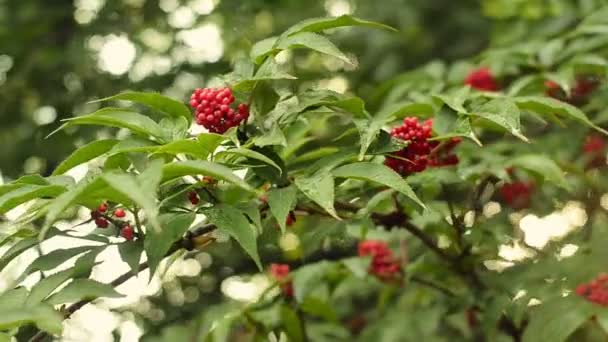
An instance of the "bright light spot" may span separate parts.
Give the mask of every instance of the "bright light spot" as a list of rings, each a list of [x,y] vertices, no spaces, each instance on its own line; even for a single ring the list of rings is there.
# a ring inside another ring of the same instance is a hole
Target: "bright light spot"
[[[497,202],[491,201],[486,204],[483,209],[483,213],[486,218],[490,218],[495,215],[501,212],[501,204]]]
[[[600,203],[602,207],[606,210],[608,210],[608,193],[607,193],[601,196]]]
[[[288,232],[281,236],[279,242],[279,246],[285,251],[290,251],[295,250],[299,247],[300,243],[298,236],[295,234]]]
[[[159,7],[164,11],[168,13],[173,11],[177,9],[179,5],[179,1],[177,0],[160,0],[159,3]]]
[[[513,298],[512,300],[515,301],[523,297],[527,294],[527,291],[525,290],[519,290]]]
[[[451,241],[449,237],[445,235],[442,234],[438,236],[437,245],[439,248],[444,249],[450,247],[451,243]]]
[[[24,164],[23,169],[24,167],[24,173],[28,174],[41,173],[44,171],[44,167],[46,166],[46,161],[42,158],[33,156],[25,160]]]
[[[259,274],[251,277],[250,281],[245,281],[239,276],[232,276],[225,279],[221,285],[221,291],[227,296],[233,299],[246,302],[252,302],[258,299],[263,292],[270,284],[270,282],[266,276]]]
[[[75,0],[75,4],[76,9],[74,12],[74,17],[76,21],[80,24],[88,24],[97,17],[98,12],[102,9],[105,4],[105,0]]]
[[[172,41],[172,36],[170,35],[164,34],[152,28],[144,29],[140,35],[140,37],[143,43],[147,46],[159,52],[164,52],[168,50],[171,45]]]
[[[542,303],[539,299],[535,298],[531,298],[529,302],[528,301],[528,306],[534,306],[538,305]]]
[[[349,84],[347,79],[341,76],[337,76],[327,80],[321,80],[319,83],[319,87],[322,89],[328,89],[334,91],[338,93],[345,93],[348,88]]]
[[[215,7],[215,4],[213,0],[191,0],[189,3],[189,7],[191,7],[197,14],[201,15],[205,15],[211,13]]]
[[[150,54],[145,54],[139,59],[131,69],[129,74],[129,78],[134,81],[138,81],[142,80],[153,73],[157,75],[163,75],[167,73],[171,70],[172,65],[171,61],[168,57],[162,56],[158,56]]]
[[[177,28],[188,28],[192,26],[195,22],[195,14],[190,8],[182,6],[177,9],[169,14],[168,21],[171,26]]]
[[[564,246],[563,246],[559,254],[560,258],[565,258],[573,256],[575,254],[579,247],[576,245],[572,244],[568,244]]]
[[[63,341],[81,341],[104,342],[113,340],[112,331],[119,325],[120,321],[119,316],[103,308],[97,306],[93,304],[89,304],[76,312],[68,319],[64,320],[63,325],[64,329],[62,337]]]
[[[50,106],[45,106],[38,108],[33,114],[33,119],[36,124],[40,126],[44,125],[49,124],[55,121],[57,117],[57,113],[54,107]]]
[[[12,68],[13,64],[13,60],[9,55],[3,54],[4,55],[0,55],[0,73],[4,73],[9,71]]]
[[[87,46],[90,50],[94,51],[98,51],[103,47],[105,39],[101,36],[97,35],[92,35],[87,41]]]
[[[519,243],[515,242],[511,245],[507,245],[505,244],[500,246],[498,255],[502,258],[508,261],[520,261],[532,257],[536,254],[529,249],[522,247]]]
[[[121,75],[128,71],[134,60],[136,55],[136,48],[126,36],[109,35],[100,50],[99,55],[99,68],[112,74],[117,75]]]
[[[120,326],[120,335],[121,337],[120,342],[138,341],[143,334],[143,330],[134,322],[130,320],[123,322]]]
[[[501,260],[487,260],[483,262],[485,267],[488,269],[492,271],[501,272],[505,269],[514,265],[514,263],[512,262]]]
[[[469,211],[465,214],[464,219],[465,226],[468,228],[472,227],[475,221],[475,211],[471,211],[473,210]]]
[[[224,44],[221,35],[220,27],[213,23],[207,23],[190,30],[183,30],[177,34],[177,39],[185,44],[188,49],[185,51],[187,60],[191,63],[196,64],[206,62],[216,62],[222,57],[224,49]]]
[[[325,3],[325,8],[328,14],[332,16],[339,16],[344,15],[351,14],[352,12],[351,4],[346,0],[326,0]]]
[[[282,51],[278,53],[275,57],[275,62],[276,60],[277,64],[286,64],[292,58],[292,54],[291,50],[282,50]]]
[[[543,247],[550,241],[554,241],[559,240],[586,223],[587,215],[581,204],[576,202],[570,202],[560,211],[556,211],[544,217],[540,218],[532,214],[527,215],[519,221],[519,226],[525,235],[525,241],[527,245],[539,248]]]
[[[573,226],[580,227],[584,226],[588,219],[587,214],[582,203],[578,202],[570,201],[566,205],[562,210],[562,214],[565,216],[569,223]]]

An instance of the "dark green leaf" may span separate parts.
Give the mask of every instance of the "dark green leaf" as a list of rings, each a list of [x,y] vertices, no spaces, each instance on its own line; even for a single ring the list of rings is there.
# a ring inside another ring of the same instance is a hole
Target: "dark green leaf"
[[[57,175],[62,174],[76,166],[86,162],[99,156],[109,151],[112,147],[118,143],[118,140],[112,139],[102,140],[94,141],[88,144],[81,147],[75,151],[68,157],[53,171],[52,175]]]
[[[298,189],[313,201],[320,206],[336,219],[340,219],[337,214],[334,208],[334,180],[331,174],[327,172],[320,171],[311,176],[302,176],[295,178],[294,182]]]
[[[114,100],[125,100],[146,105],[172,117],[182,117],[186,119],[188,123],[191,123],[193,117],[188,107],[181,102],[175,100],[157,93],[135,92],[125,92],[113,96],[97,100],[94,102]]]
[[[551,341],[556,342],[566,341],[568,337],[593,315],[592,306],[576,295],[567,297],[558,297],[540,305],[539,307],[532,309],[530,322],[525,329],[523,336],[523,342]]]
[[[337,322],[337,315],[333,307],[328,303],[312,296],[308,296],[300,305],[300,308],[305,312],[311,315],[322,318],[328,321]]]
[[[128,241],[118,245],[118,250],[121,258],[124,262],[128,264],[131,270],[135,272],[138,270],[139,264],[143,250],[142,244],[138,241]],[[162,215],[159,219],[162,226]],[[153,230],[149,234],[154,234]]]
[[[520,113],[519,109],[514,102],[506,98],[497,98],[491,100],[483,105],[477,110],[473,111],[472,115],[478,116],[493,122],[503,127],[512,134],[522,140],[527,142],[529,140],[521,134]]]
[[[188,229],[194,220],[195,216],[193,213],[173,214],[168,214],[159,215],[159,221],[162,228],[158,231],[149,231],[144,242],[144,247],[150,268],[150,276],[152,276],[158,265],[166,255],[173,243],[180,239]]]
[[[53,305],[76,302],[85,299],[94,299],[100,297],[123,297],[120,293],[116,292],[112,286],[89,279],[76,279],[67,285],[67,286],[48,298],[47,302]]]
[[[63,317],[49,305],[45,304],[40,304],[33,307],[21,307],[4,309],[0,307],[0,311],[2,311],[2,315],[0,315],[0,330],[7,330],[31,323],[35,324],[38,328],[51,334],[60,334],[62,330],[62,325]]]
[[[337,17],[315,18],[302,21],[286,30],[283,36],[289,36],[301,32],[318,32],[329,29],[348,26],[367,26],[367,27],[383,29],[391,31],[396,31],[394,28],[380,23],[364,20],[347,15],[344,15]]]
[[[267,202],[269,206],[272,213],[276,219],[280,227],[282,232],[284,233],[286,229],[286,220],[289,212],[295,208],[297,201],[297,192],[296,187],[290,186],[282,188],[277,188],[270,190],[267,194]]]
[[[281,305],[281,315],[283,326],[288,337],[290,342],[304,342],[304,336],[302,328],[302,323],[297,314],[297,313],[286,305]]]
[[[257,192],[252,187],[232,172],[232,170],[222,165],[206,161],[202,161],[183,161],[166,164],[163,168],[163,183],[183,176],[202,175],[210,176],[219,180],[223,180],[238,186],[248,191]]]
[[[569,190],[569,186],[565,178],[564,173],[558,165],[550,158],[544,155],[522,155],[509,160],[508,161],[506,167],[512,167],[521,168],[530,172],[542,176],[547,181]]]
[[[236,149],[231,149],[223,151],[217,153],[216,157],[227,155],[233,155],[240,156],[261,161],[276,168],[281,174],[282,170],[272,159],[267,157],[261,153],[245,148],[234,148]]]
[[[322,35],[311,32],[299,32],[279,40],[276,45],[276,48],[283,50],[285,49],[306,48],[320,52],[337,58],[349,64],[354,64],[352,60],[351,60],[345,55],[328,39]]]
[[[55,185],[25,185],[20,187],[1,196],[0,197],[0,213],[5,213],[21,204],[37,198],[56,197],[66,191],[65,186]]]

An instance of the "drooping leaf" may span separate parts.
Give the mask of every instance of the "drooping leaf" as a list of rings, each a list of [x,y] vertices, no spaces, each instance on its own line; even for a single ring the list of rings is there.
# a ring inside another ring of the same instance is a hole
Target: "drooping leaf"
[[[257,236],[256,231],[246,218],[244,213],[233,207],[225,204],[220,204],[204,211],[204,213],[209,221],[217,226],[217,228],[227,233],[234,238],[254,261],[260,270],[262,270],[261,262],[258,254],[257,243]]]
[[[56,197],[66,191],[65,186],[55,185],[25,185],[0,196],[0,214],[3,214],[16,207],[21,204],[37,198],[43,198]]]
[[[167,213],[159,216],[159,221],[162,228],[158,231],[149,231],[144,242],[144,247],[150,268],[150,276],[152,276],[158,265],[166,255],[173,243],[180,239],[188,229],[194,220],[195,216],[193,213],[189,213],[171,214]]]
[[[279,40],[276,45],[276,48],[281,50],[298,48],[302,47],[317,51],[337,58],[349,64],[353,64],[353,61],[351,60],[345,55],[328,39],[322,35],[311,32],[299,32]]]
[[[273,215],[276,219],[280,227],[282,232],[284,233],[286,229],[286,220],[288,215],[290,211],[294,209],[297,201],[297,191],[295,187],[291,186],[282,188],[277,188],[270,190],[267,194],[267,201],[271,211]]]
[[[379,183],[385,185],[398,191],[406,196],[424,208],[425,206],[413,191],[407,182],[396,172],[385,165],[368,162],[361,162],[344,165],[332,171],[334,177],[350,178],[362,180]]]
[[[380,23],[364,20],[348,15],[341,15],[343,16],[336,17],[316,18],[304,20],[299,23],[294,25],[285,31],[285,33],[281,36],[290,36],[300,32],[318,32],[329,29],[348,26],[363,26],[382,29],[392,31],[396,31],[394,28]]]
[[[53,309],[50,305],[44,304],[40,304],[32,307],[22,307],[0,308],[2,315],[0,315],[0,330],[7,330],[31,323],[36,325],[36,327],[51,334],[60,334],[62,330],[62,324],[63,318],[61,314]]]
[[[47,299],[46,302],[55,305],[66,303],[76,302],[85,299],[93,299],[101,297],[109,297],[113,298],[118,297],[122,297],[123,295],[117,292],[111,285],[98,282],[91,279],[76,279],[70,283],[64,288]]]
[[[53,172],[52,175],[59,175],[64,173],[77,166],[102,155],[107,152],[118,143],[118,140],[112,139],[105,140],[94,141],[77,149],[61,163],[57,167]]]
[[[263,154],[246,148],[234,148],[236,149],[231,149],[223,151],[217,153],[216,157],[227,155],[228,156],[233,155],[240,156],[252,159],[261,161],[277,169],[281,174],[282,170],[274,161]]]
[[[175,117],[182,117],[186,119],[188,123],[191,123],[193,117],[188,107],[181,102],[175,100],[157,93],[145,92],[126,92],[94,101],[96,102],[114,100],[124,100],[143,104],[170,116]]]
[[[283,326],[288,337],[289,341],[298,342],[304,342],[304,334],[302,328],[302,323],[295,311],[286,305],[281,305],[281,315]]]
[[[37,240],[33,238],[28,238],[19,241],[13,245],[7,250],[4,253],[0,258],[0,270],[2,270],[13,260],[27,250],[37,244]]]
[[[311,315],[325,319],[326,321],[335,322],[337,321],[337,315],[333,307],[328,303],[313,296],[309,296],[300,304],[300,308],[305,312]]]
[[[127,241],[118,245],[118,250],[121,258],[124,262],[128,264],[130,268],[133,272],[137,272],[137,271],[143,250],[143,246],[140,241]],[[154,234],[153,230],[149,234]],[[162,219],[162,215],[160,219],[158,220]],[[161,223],[162,226],[162,220]]]
[[[527,326],[524,332],[522,342],[551,341],[557,342],[566,341],[568,337],[593,315],[593,310],[592,305],[574,296],[555,298],[532,309],[530,322]]]
[[[565,189],[570,189],[564,175],[564,171],[551,159],[545,155],[529,155],[521,155],[507,161],[506,167],[511,167],[520,168],[541,176],[547,181],[555,184]]]
[[[54,250],[46,254],[40,256],[31,263],[24,272],[24,275],[26,275],[36,271],[47,271],[55,268],[72,258],[78,255],[89,251],[93,246],[80,246],[71,248]]]
[[[522,140],[527,142],[529,140],[521,134],[520,113],[519,109],[514,102],[506,98],[495,98],[484,104],[477,110],[472,112],[472,115],[478,116],[493,122],[506,129],[512,134]]]
[[[311,176],[301,176],[295,178],[294,182],[298,189],[313,201],[320,206],[332,216],[337,219],[340,219],[337,214],[334,207],[334,179],[329,172],[320,171]]]
[[[293,273],[293,280],[294,294],[295,298],[298,302],[302,302],[309,294],[313,292],[315,285],[319,284],[325,276],[327,271],[331,265],[328,261],[321,261],[316,263],[307,265],[300,267],[295,271]]]
[[[198,161],[185,161],[175,162],[164,165],[163,170],[163,183],[184,176],[201,175],[210,176],[216,179],[226,181],[240,187],[245,190],[253,192],[257,191],[243,180],[234,174],[231,169],[219,164],[206,161],[196,160]]]

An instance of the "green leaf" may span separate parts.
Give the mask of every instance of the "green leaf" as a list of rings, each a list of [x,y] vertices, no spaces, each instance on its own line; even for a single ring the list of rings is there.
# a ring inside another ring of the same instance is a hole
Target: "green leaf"
[[[262,267],[258,253],[257,244],[257,236],[256,231],[247,219],[244,213],[233,207],[225,204],[220,204],[204,211],[204,213],[209,221],[218,227],[217,228],[227,233],[234,238],[251,257],[254,261],[261,271]]]
[[[93,299],[101,297],[109,297],[113,298],[118,297],[122,297],[123,295],[115,291],[111,285],[102,283],[89,279],[76,279],[70,283],[64,288],[50,297],[46,302],[55,305],[67,303],[71,303],[86,299]]]
[[[302,302],[314,289],[316,285],[320,284],[331,264],[326,261],[319,261],[321,262],[304,265],[293,272],[293,278],[292,278],[294,290],[294,296],[298,302]]]
[[[56,197],[66,191],[65,186],[55,185],[25,185],[20,187],[1,196],[0,197],[0,214],[3,214],[16,207],[19,205],[37,198]]]
[[[41,302],[57,288],[62,284],[69,280],[72,276],[73,272],[73,268],[71,268],[66,270],[58,272],[43,279],[36,284],[32,289],[27,299],[26,304],[27,306],[31,306]]]
[[[114,100],[125,100],[146,105],[172,117],[184,117],[188,123],[192,123],[193,116],[187,106],[183,103],[157,93],[137,92],[126,92],[94,101],[96,102]]]
[[[569,191],[569,186],[565,178],[564,173],[560,167],[550,158],[544,155],[522,155],[507,161],[506,167],[522,168],[532,173],[537,174],[544,178],[547,181],[555,184]]]
[[[379,183],[394,189],[411,199],[425,209],[425,206],[413,191],[407,182],[396,172],[385,165],[368,162],[360,162],[342,166],[332,171],[334,177],[350,178]]]
[[[234,148],[236,149],[231,149],[223,151],[217,153],[216,157],[227,155],[235,155],[244,157],[252,159],[258,160],[276,168],[282,174],[282,170],[274,161],[263,154],[246,148]]]
[[[280,128],[278,124],[273,124],[270,129],[262,134],[257,136],[253,138],[252,142],[257,146],[261,147],[274,145],[287,146],[287,141],[285,136],[283,132]]]
[[[75,151],[69,156],[53,171],[52,175],[59,175],[64,173],[77,166],[102,155],[107,152],[120,141],[113,139],[109,139],[107,140],[102,140],[94,141],[81,147]]]
[[[607,131],[591,122],[585,114],[578,108],[567,103],[548,97],[526,96],[528,97],[517,97],[513,98],[518,107],[523,110],[528,110],[539,114],[552,115],[558,114],[576,120],[589,126],[607,135],[608,135],[608,131]]]
[[[522,341],[527,342],[548,341],[557,342],[566,341],[569,336],[575,331],[593,315],[593,307],[583,299],[577,296],[570,296],[568,297],[558,297],[542,304],[538,307],[532,309],[530,316],[530,321],[524,332]]]
[[[296,312],[286,305],[281,305],[281,317],[283,326],[288,337],[290,342],[304,342],[304,333],[302,327],[302,323],[298,316]]]
[[[278,37],[270,37],[257,42],[254,44],[251,50],[250,55],[253,60],[258,64],[262,62],[264,57],[271,51],[272,51]]]
[[[528,142],[528,139],[521,134],[520,113],[519,109],[512,100],[505,98],[495,98],[484,104],[478,109],[472,112],[471,114],[493,122],[506,129],[512,134],[522,140]]]
[[[301,32],[285,37],[277,42],[276,48],[283,50],[287,49],[306,48],[320,52],[337,58],[345,62],[345,63],[353,65],[355,63],[345,55],[328,39],[322,35],[311,32]]]
[[[41,255],[30,264],[24,272],[24,275],[26,275],[36,271],[47,271],[55,268],[59,266],[70,259],[80,254],[88,251],[95,247],[89,246],[82,246],[65,249],[60,249],[54,250],[45,255]]]
[[[364,20],[347,15],[343,15],[338,17],[314,18],[305,20],[289,28],[282,36],[290,36],[300,32],[318,32],[329,29],[348,26],[363,26],[382,29],[396,32],[397,30],[389,26],[380,23]]]
[[[37,244],[37,239],[30,238],[28,239],[24,239],[19,241],[13,245],[7,250],[4,253],[0,258],[0,270],[2,270],[13,260],[27,250]]]
[[[2,315],[0,315],[0,330],[8,330],[32,323],[36,325],[37,328],[51,334],[59,335],[62,330],[62,325],[63,317],[49,305],[45,304],[40,304],[33,307],[16,307],[5,309],[1,307],[0,308]]]
[[[301,310],[311,315],[322,318],[328,321],[335,322],[337,321],[337,315],[334,309],[330,304],[315,297],[309,296],[303,301],[300,305]]]
[[[96,125],[122,128],[126,128],[130,130],[134,133],[143,136],[151,136],[162,140],[164,136],[162,129],[156,122],[148,117],[138,113],[121,108],[104,108],[93,113],[68,119],[58,130],[76,125]]]
[[[297,191],[295,187],[291,186],[288,187],[271,189],[267,194],[267,202],[273,215],[276,219],[283,233],[286,231],[286,220],[289,212],[295,208],[297,201]]]
[[[168,214],[159,215],[159,221],[162,228],[157,231],[149,231],[144,242],[144,247],[150,268],[150,278],[153,275],[158,265],[166,255],[174,242],[180,239],[189,228],[195,217],[194,213]]]
[[[295,178],[294,182],[300,191],[320,206],[332,216],[337,219],[340,220],[340,219],[335,210],[334,205],[334,179],[330,173],[321,171],[311,176],[302,176]]]
[[[467,109],[463,106],[469,95],[470,91],[470,87],[466,86],[456,90],[449,94],[444,94],[434,95],[434,98],[439,100],[448,106],[455,111],[459,113],[468,113]]]
[[[183,161],[166,164],[163,168],[163,184],[171,180],[185,176],[200,175],[210,176],[216,179],[226,181],[235,185],[245,190],[252,192],[258,192],[243,180],[234,174],[231,169],[219,164],[211,162],[198,160],[200,161]]]
[[[127,241],[118,245],[118,250],[121,258],[124,262],[128,264],[131,270],[135,273],[138,271],[140,261],[143,250],[143,246],[140,241]],[[162,223],[162,215],[159,219]],[[150,231],[150,234],[154,234],[154,231]]]
[[[365,278],[368,274],[369,266],[372,258],[366,257],[351,257],[340,260],[356,277],[361,278]]]

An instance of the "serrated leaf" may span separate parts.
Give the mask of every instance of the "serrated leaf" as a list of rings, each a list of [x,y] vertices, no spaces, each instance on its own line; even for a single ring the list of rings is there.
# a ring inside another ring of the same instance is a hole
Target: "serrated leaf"
[[[561,168],[557,165],[555,161],[544,155],[522,155],[507,161],[506,167],[522,168],[532,173],[540,175],[547,181],[555,184],[567,190],[570,188],[565,178],[564,173]]]
[[[313,201],[323,208],[327,212],[336,219],[340,220],[340,219],[335,210],[334,205],[334,180],[330,172],[320,171],[311,176],[301,176],[295,178],[294,182],[298,189]]]
[[[118,245],[119,254],[122,260],[129,265],[132,272],[137,272],[139,264],[143,250],[143,246],[140,241],[127,241]],[[152,234],[153,230],[149,233]],[[162,226],[162,220],[161,223]]]
[[[527,110],[541,114],[550,115],[558,114],[581,122],[607,135],[608,135],[608,131],[607,131],[591,122],[585,114],[578,108],[567,103],[548,97],[527,96],[529,97],[517,97],[513,98],[518,107],[523,110]]]
[[[244,213],[233,207],[225,204],[220,204],[204,211],[204,213],[210,222],[217,226],[217,228],[227,233],[234,238],[254,261],[261,271],[262,267],[258,253],[257,244],[257,236],[256,231],[246,218]]]
[[[114,100],[124,100],[143,104],[170,116],[175,117],[182,117],[186,119],[188,123],[192,122],[193,117],[187,106],[183,103],[157,93],[147,92],[125,92],[116,95],[94,101],[95,102]]]
[[[575,331],[593,315],[593,311],[591,305],[578,297],[570,296],[565,298],[561,297],[555,298],[532,309],[530,321],[525,330],[521,341],[526,342],[549,341],[556,342],[566,341],[569,336]]]
[[[282,174],[282,170],[274,161],[263,154],[246,148],[236,148],[218,152],[216,155],[216,157],[233,155],[240,156],[260,161],[265,163],[277,169]]]
[[[74,167],[100,156],[109,151],[112,147],[118,143],[118,140],[112,139],[102,140],[92,142],[79,148],[75,151],[62,162],[61,162],[53,172],[52,175],[59,175],[68,171]]]
[[[275,44],[278,38],[279,37],[270,37],[257,42],[254,44],[251,50],[250,55],[253,60],[258,64],[262,62],[264,57],[271,51],[272,51]]]
[[[286,220],[289,212],[295,208],[297,201],[297,192],[296,188],[292,186],[281,188],[277,188],[270,190],[267,194],[267,202],[273,215],[276,219],[283,233],[286,231]]]
[[[76,125],[95,125],[122,128],[126,128],[130,130],[134,133],[143,136],[151,136],[160,139],[164,136],[161,127],[153,120],[148,117],[138,113],[121,108],[105,108],[93,113],[68,119],[58,130]]]
[[[163,183],[178,178],[185,176],[200,175],[210,176],[216,179],[226,181],[235,185],[245,190],[253,192],[258,192],[244,181],[233,173],[232,170],[222,165],[206,161],[198,161],[184,161],[176,162],[164,165],[163,170]]]
[[[374,182],[382,184],[394,189],[403,194],[415,202],[423,208],[426,208],[408,184],[400,175],[390,168],[382,164],[378,164],[369,162],[360,162],[342,166],[332,171],[334,177],[350,178]]]
[[[152,277],[158,265],[166,255],[174,242],[180,239],[189,228],[195,217],[194,213],[189,213],[171,214],[167,213],[159,216],[159,222],[161,226],[161,229],[157,231],[149,231],[144,242],[144,247],[150,268],[150,277]]]
[[[512,134],[522,140],[528,142],[528,139],[521,134],[520,113],[519,109],[514,102],[506,98],[497,98],[491,100],[484,104],[478,109],[472,112],[471,114],[493,122],[506,129]]]
[[[283,132],[277,124],[273,124],[269,130],[258,136],[254,137],[252,141],[255,145],[260,147],[277,145],[282,146],[287,146],[287,141],[285,136]]]
[[[45,304],[40,304],[33,307],[18,307],[5,309],[1,307],[2,315],[0,315],[0,330],[8,330],[32,323],[36,325],[36,327],[51,334],[59,335],[62,330],[62,325],[63,317],[49,305]]]
[[[93,299],[101,297],[109,297],[111,298],[122,297],[123,295],[117,292],[111,285],[98,282],[91,279],[76,279],[70,283],[64,288],[47,299],[46,302],[53,305],[76,302],[85,299]]]
[[[285,32],[282,36],[289,36],[301,32],[318,32],[329,29],[348,26],[365,26],[373,28],[377,28],[396,32],[397,30],[389,26],[380,23],[364,20],[348,15],[344,15],[337,17],[315,18],[304,20],[299,23],[294,25],[287,30]]]
[[[65,186],[55,185],[24,185],[0,196],[0,214],[3,214],[16,207],[19,205],[37,198],[56,197],[65,192],[66,190]]]
[[[24,275],[26,275],[36,271],[47,271],[55,268],[59,266],[70,259],[78,255],[86,252],[95,247],[91,246],[80,246],[71,248],[54,250],[44,255],[40,256],[31,263],[24,272]]]
[[[13,260],[27,250],[37,244],[37,239],[30,238],[28,239],[24,239],[19,241],[14,244],[7,250],[3,254],[0,258],[0,270],[2,270]]]
[[[448,106],[455,111],[459,113],[467,113],[467,109],[463,106],[469,95],[470,91],[470,87],[465,86],[449,94],[442,94],[434,95],[434,98],[439,100],[443,103]]]
[[[322,35],[311,32],[300,32],[280,39],[276,42],[275,48],[283,50],[287,49],[306,48],[320,52],[337,58],[349,64],[353,65],[355,63],[345,55],[328,39]]]

